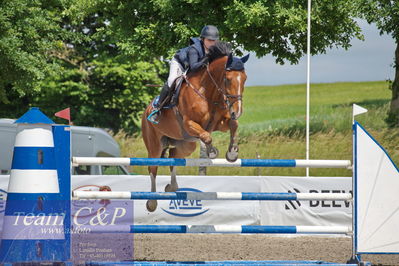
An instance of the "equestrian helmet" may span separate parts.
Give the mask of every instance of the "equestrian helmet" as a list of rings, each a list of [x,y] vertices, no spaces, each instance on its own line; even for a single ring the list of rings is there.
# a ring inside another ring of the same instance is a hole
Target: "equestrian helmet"
[[[205,38],[211,40],[219,40],[219,33],[218,28],[212,25],[207,25],[202,28],[200,36],[201,38]]]

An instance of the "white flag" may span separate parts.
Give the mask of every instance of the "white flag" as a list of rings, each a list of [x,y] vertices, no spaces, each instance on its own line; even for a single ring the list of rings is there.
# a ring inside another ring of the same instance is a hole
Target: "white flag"
[[[358,105],[354,104],[353,105],[353,117],[360,114],[365,113],[368,111],[368,110]]]

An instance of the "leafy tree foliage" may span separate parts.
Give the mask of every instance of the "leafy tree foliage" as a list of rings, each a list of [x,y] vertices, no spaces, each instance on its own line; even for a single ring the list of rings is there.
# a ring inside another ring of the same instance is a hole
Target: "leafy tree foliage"
[[[217,26],[221,32],[222,38],[233,43],[235,47],[255,52],[259,57],[270,53],[275,56],[277,62],[282,63],[287,60],[295,64],[306,51],[307,17],[307,1],[302,0],[278,1],[228,0],[213,1],[209,0],[154,0],[144,2],[128,1],[119,1],[117,7],[105,1],[99,5],[103,9],[117,8],[119,12],[112,18],[109,29],[116,39],[118,45],[124,53],[144,58],[156,55],[171,56],[179,47],[186,46],[190,36],[198,36],[202,27],[207,24],[212,24]],[[350,48],[350,41],[353,37],[362,38],[359,27],[353,18],[355,5],[353,1],[338,0],[334,1],[322,0],[314,0],[312,11],[312,54],[324,53],[328,49],[334,46]]]
[[[0,95],[3,105],[0,111],[0,116],[21,115],[30,104],[39,106],[49,113],[71,106],[74,123],[111,128],[116,132],[122,129],[129,133],[137,131],[139,117],[145,106],[159,90],[145,84],[161,84],[166,77],[168,68],[165,59],[169,59],[178,49],[187,45],[190,37],[197,36],[204,25],[213,24],[219,28],[223,39],[232,43],[238,55],[244,49],[260,56],[272,53],[278,63],[290,62],[295,64],[306,51],[307,3],[303,0],[258,1],[254,0],[153,0],[149,1],[127,0],[59,0],[45,1],[11,0],[0,4],[0,59],[8,60],[6,65],[0,66]],[[312,54],[323,53],[332,46],[350,47],[350,40],[355,37],[361,38],[360,29],[353,18],[354,2],[343,0],[314,0],[312,14]],[[7,48],[8,39],[14,40],[16,44]],[[35,20],[27,27],[26,20]]]
[[[79,40],[78,36],[61,27],[63,17],[62,12],[65,7],[61,2],[57,1],[21,0],[12,0],[10,1],[1,1],[0,10],[0,103],[10,103],[15,99],[14,96],[26,97],[40,91],[39,83],[47,76],[52,75],[57,71],[58,65],[52,60],[51,51],[55,51],[62,47],[64,41]]]
[[[380,30],[380,34],[391,34],[396,43],[396,47],[394,59],[395,77],[391,86],[392,94],[390,109],[387,120],[389,125],[397,127],[399,126],[399,1],[393,0],[358,0],[359,8],[359,16],[363,17],[370,23],[376,23],[377,28]]]

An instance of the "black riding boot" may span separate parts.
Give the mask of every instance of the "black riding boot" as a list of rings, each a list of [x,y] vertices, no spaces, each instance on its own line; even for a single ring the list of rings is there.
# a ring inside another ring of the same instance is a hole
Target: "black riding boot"
[[[159,98],[156,104],[154,104],[154,109],[151,113],[147,118],[149,121],[155,124],[157,124],[159,123],[160,111],[163,106],[164,106],[164,102],[168,94],[170,89],[167,83],[168,82],[166,82],[161,90]]]

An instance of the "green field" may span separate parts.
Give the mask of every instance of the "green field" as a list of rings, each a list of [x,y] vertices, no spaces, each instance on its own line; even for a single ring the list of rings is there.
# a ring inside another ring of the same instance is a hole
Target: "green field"
[[[387,82],[378,81],[376,82],[356,82],[321,84],[311,84],[311,92],[310,155],[311,159],[347,159],[352,160],[352,137],[351,126],[352,104],[356,103],[368,109],[368,113],[360,115],[357,119],[388,151],[396,162],[399,157],[399,151],[396,146],[399,136],[396,129],[388,129],[384,121],[389,107],[390,93]],[[240,158],[300,159],[305,158],[306,98],[306,84],[293,85],[248,87],[244,91],[244,113],[239,120],[240,124],[239,134],[240,138]],[[208,168],[208,175],[286,175],[301,176],[305,175],[305,169],[283,168]],[[117,138],[122,148],[122,156],[147,157],[146,150],[140,136],[136,138],[129,138],[119,135]],[[351,176],[351,171],[343,169],[310,169],[310,176]],[[221,159],[224,155],[229,141],[229,134],[217,132],[213,134],[215,144],[219,149]],[[194,167],[188,168],[178,168],[178,174],[197,174],[198,169]],[[130,169],[133,173],[147,174],[147,167],[135,167]],[[169,171],[167,167],[160,167],[160,173],[165,175]],[[198,158],[199,154],[198,150],[190,157]]]
[[[388,106],[390,97],[390,93],[387,82],[362,82],[352,83],[346,83],[312,84],[311,89],[310,104],[311,124],[310,128],[313,133],[320,132],[346,132],[351,129],[351,116],[352,104],[356,103],[370,110],[368,114],[361,118],[362,122],[377,129],[386,127],[384,120]],[[300,133],[305,135],[306,120],[305,122],[306,110],[306,84],[295,85],[252,87],[246,88],[244,95],[245,99],[244,104],[244,113],[240,120],[241,129],[243,133],[251,135],[254,131],[268,132],[274,135],[281,133],[288,135]]]

